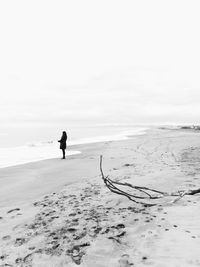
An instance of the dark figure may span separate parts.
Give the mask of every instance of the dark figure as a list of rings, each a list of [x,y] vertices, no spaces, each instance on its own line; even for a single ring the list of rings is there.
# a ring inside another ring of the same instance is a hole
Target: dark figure
[[[63,131],[62,136],[60,140],[57,141],[60,142],[60,149],[61,149],[63,154],[63,158],[61,159],[65,159],[65,153],[66,147],[67,135],[65,131]]]

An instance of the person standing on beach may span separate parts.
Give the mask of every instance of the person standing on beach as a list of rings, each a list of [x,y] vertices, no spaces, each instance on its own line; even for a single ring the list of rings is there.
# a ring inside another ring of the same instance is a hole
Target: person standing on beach
[[[67,135],[65,131],[63,131],[61,139],[57,141],[60,143],[60,149],[61,149],[63,154],[63,158],[61,159],[65,159],[65,153],[66,147]]]

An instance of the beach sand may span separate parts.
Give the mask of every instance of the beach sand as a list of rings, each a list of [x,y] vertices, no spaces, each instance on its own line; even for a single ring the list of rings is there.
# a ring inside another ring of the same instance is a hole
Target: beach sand
[[[191,130],[175,130],[151,129],[144,135],[133,137],[127,140],[92,144],[72,147],[76,150],[80,150],[82,154],[69,157],[65,160],[53,159],[6,168],[0,170],[0,266],[59,267],[63,266],[102,267],[154,266],[159,267],[171,267],[200,266],[200,193],[193,196],[185,196],[173,204],[174,197],[164,197],[156,201],[157,205],[150,207],[135,203],[124,197],[110,192],[104,184],[100,174],[99,165],[99,157],[103,154],[103,167],[104,173],[114,180],[140,186],[145,186],[170,193],[185,190],[200,188],[200,134]]]

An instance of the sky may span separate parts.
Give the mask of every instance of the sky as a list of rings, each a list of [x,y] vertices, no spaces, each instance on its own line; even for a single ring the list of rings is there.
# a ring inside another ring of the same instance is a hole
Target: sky
[[[0,125],[11,126],[43,126],[57,124],[85,124],[124,123],[143,124],[200,123],[200,37],[199,33],[200,21],[199,11],[200,5],[199,1],[191,0],[136,0],[103,0],[99,1],[91,0],[56,1],[46,0],[23,1],[1,0],[0,6]]]

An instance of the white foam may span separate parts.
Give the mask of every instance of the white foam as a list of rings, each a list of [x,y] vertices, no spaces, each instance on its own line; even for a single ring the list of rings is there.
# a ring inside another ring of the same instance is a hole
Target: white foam
[[[59,153],[58,148],[58,147],[53,144],[53,145],[30,146],[23,146],[11,148],[1,148],[0,151],[0,168],[1,168],[18,165],[48,159],[53,158],[57,158]],[[82,152],[78,151],[68,150],[66,152],[66,156],[75,155],[75,154],[79,154]]]

